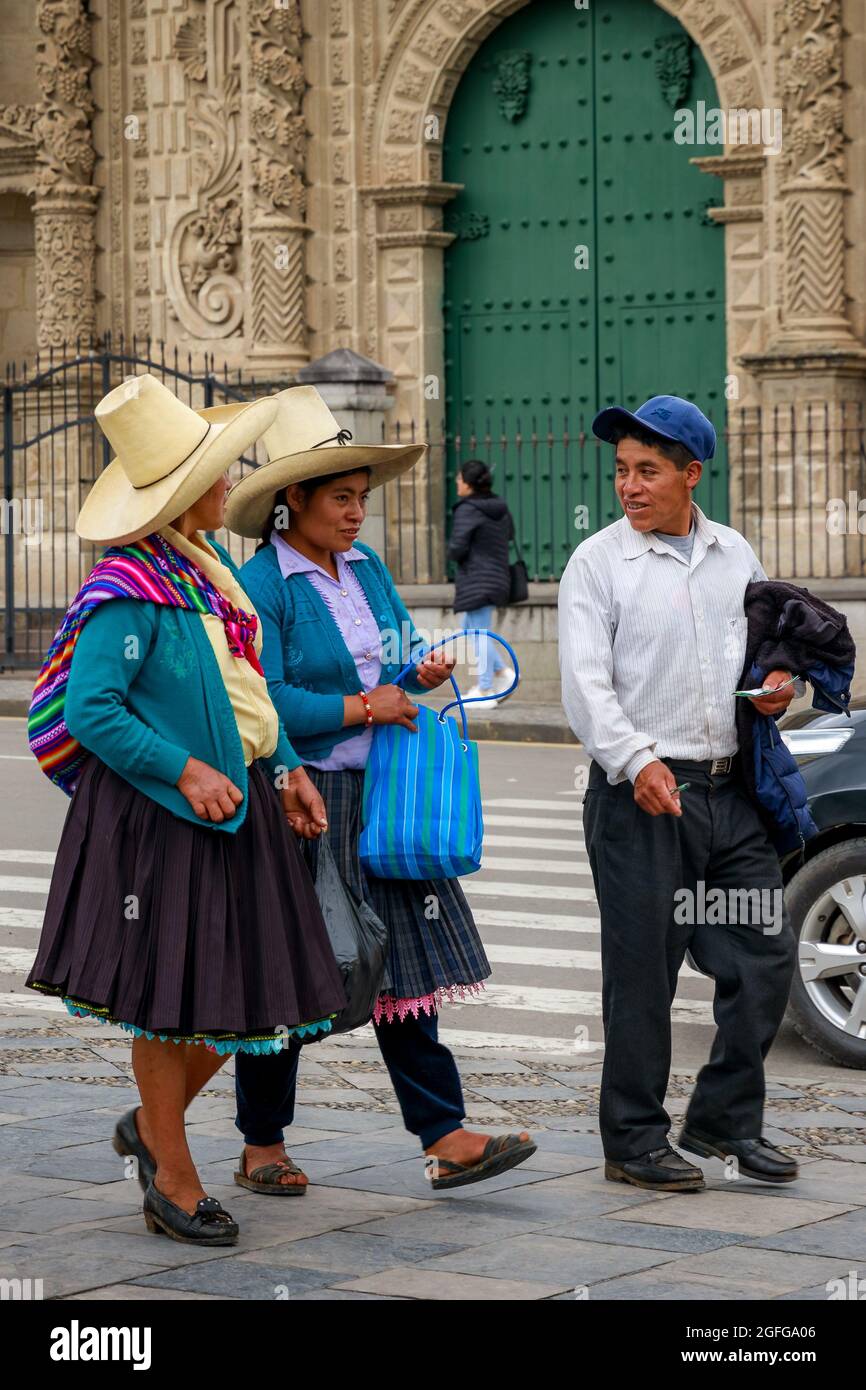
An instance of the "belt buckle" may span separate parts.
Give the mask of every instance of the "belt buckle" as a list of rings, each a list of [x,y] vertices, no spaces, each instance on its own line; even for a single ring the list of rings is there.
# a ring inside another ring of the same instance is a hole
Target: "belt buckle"
[[[721,775],[731,771],[732,758],[729,756],[724,758],[714,759],[711,764],[710,771],[710,776]]]

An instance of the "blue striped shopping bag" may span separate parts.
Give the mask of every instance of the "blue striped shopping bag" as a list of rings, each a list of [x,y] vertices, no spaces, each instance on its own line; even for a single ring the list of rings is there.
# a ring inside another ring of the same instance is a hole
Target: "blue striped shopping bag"
[[[477,745],[469,739],[465,705],[483,697],[464,700],[452,675],[451,682],[457,698],[438,713],[420,705],[415,733],[399,725],[375,725],[364,781],[360,859],[366,870],[375,877],[419,880],[460,877],[480,869],[483,831]],[[394,682],[398,685],[427,653],[450,641],[485,630],[474,629],[457,633],[436,643],[402,669]],[[509,644],[495,633],[486,633],[507,649],[515,671],[513,684],[496,698],[510,694],[520,681],[517,657]],[[457,705],[461,722],[447,717],[447,711]]]

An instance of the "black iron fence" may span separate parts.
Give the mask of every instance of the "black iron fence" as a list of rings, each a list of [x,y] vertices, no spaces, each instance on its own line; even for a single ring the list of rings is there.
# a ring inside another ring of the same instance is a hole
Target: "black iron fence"
[[[31,370],[8,368],[3,391],[3,477],[0,591],[5,636],[0,666],[38,666],[69,601],[98,556],[98,549],[79,541],[74,528],[81,501],[110,458],[110,447],[92,417],[95,403],[128,375],[150,370],[195,409],[272,393],[290,382],[251,379],[218,367],[212,355],[190,356],[144,340],[117,338],[92,349],[47,352]],[[496,430],[491,421],[446,427],[437,421],[393,424],[382,430],[387,442],[425,442],[429,448],[421,464],[373,496],[364,536],[382,552],[398,583],[444,583],[451,577],[446,545],[457,469],[470,458],[480,458],[492,468],[495,490],[506,499],[514,517],[519,546],[532,580],[556,582],[577,543],[621,516],[613,485],[613,450],[592,437],[588,420],[521,418]],[[737,408],[718,424],[719,449],[706,467],[696,498],[711,518],[732,525],[747,537],[770,574],[799,579],[864,575],[866,527],[866,422],[861,404],[796,403],[767,410]],[[256,542],[220,535],[240,564],[252,553]],[[234,466],[238,478],[264,460],[260,445]]]
[[[737,407],[716,423],[718,439],[715,456],[706,462],[694,498],[709,518],[739,530],[751,544],[769,575],[799,580],[866,575],[866,416],[862,402],[793,402],[770,407]],[[516,420],[514,429],[468,426],[450,430],[398,425],[382,435],[391,442],[424,441],[428,446],[428,460],[390,488],[387,560],[395,575],[404,582],[450,577],[443,541],[456,497],[454,478],[462,463],[477,457],[493,472],[494,490],[508,502],[531,580],[557,582],[576,544],[623,516],[614,483],[614,449],[591,434],[591,420]]]

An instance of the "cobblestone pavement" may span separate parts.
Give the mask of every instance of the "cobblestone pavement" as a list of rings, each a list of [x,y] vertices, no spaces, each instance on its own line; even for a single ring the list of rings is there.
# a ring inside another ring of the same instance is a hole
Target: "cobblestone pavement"
[[[140,1212],[140,1191],[109,1144],[117,1116],[134,1102],[127,1039],[116,1030],[26,1007],[4,1020],[0,1040],[0,1279],[40,1279],[45,1299],[540,1300],[829,1299],[832,1281],[866,1276],[866,1075],[840,1069],[834,1082],[769,1078],[766,1134],[801,1159],[801,1180],[781,1188],[726,1177],[722,1163],[708,1160],[703,1194],[656,1195],[604,1181],[597,1127],[599,1060],[458,1048],[470,1124],[493,1133],[531,1128],[539,1145],[532,1159],[508,1175],[444,1195],[429,1189],[415,1141],[404,1130],[376,1045],[362,1034],[310,1046],[302,1062],[298,1112],[288,1148],[312,1181],[305,1199],[286,1201],[241,1190],[231,1181],[241,1145],[234,1123],[232,1066],[228,1062],[190,1111],[191,1146],[206,1187],[240,1222],[239,1245],[205,1252],[147,1234]],[[675,1137],[695,1073],[675,1071],[667,1100]]]

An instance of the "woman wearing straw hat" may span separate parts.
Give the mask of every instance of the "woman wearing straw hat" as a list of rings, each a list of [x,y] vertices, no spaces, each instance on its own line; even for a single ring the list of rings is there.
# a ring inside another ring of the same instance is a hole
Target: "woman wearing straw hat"
[[[261,616],[264,638],[262,661],[274,704],[329,809],[329,839],[344,880],[356,899],[364,899],[387,926],[390,944],[386,986],[374,1015],[374,1027],[406,1124],[431,1160],[433,1186],[449,1187],[490,1177],[516,1165],[535,1151],[528,1134],[490,1137],[465,1131],[461,1081],[453,1057],[437,1036],[437,1011],[443,1000],[475,994],[491,971],[460,882],[377,879],[364,873],[359,857],[361,794],[374,723],[392,723],[412,729],[417,707],[393,681],[403,664],[401,648],[416,651],[422,643],[380,557],[357,539],[369,490],[410,469],[425,452],[424,446],[353,446],[314,387],[302,386],[279,393],[277,418],[262,438],[270,461],[234,487],[225,510],[228,528],[263,542],[240,572]],[[304,1195],[306,1178],[284,1153],[283,1130],[292,1120],[300,1043],[255,1067],[237,1059],[238,1124],[246,1144],[235,1180],[250,1189],[284,1195]],[[422,661],[407,684],[412,692],[430,691],[447,679],[454,659],[438,652]]]
[[[325,825],[324,806],[281,727],[258,660],[262,639],[258,619],[227,553],[201,534],[222,525],[228,482],[226,470],[275,418],[275,399],[197,414],[149,374],[126,381],[98,403],[95,415],[117,456],[95,483],[81,510],[76,529],[83,540],[109,546],[72,602],[37,680],[29,721],[30,744],[46,774],[72,797],[56,858],[40,943],[28,986],[63,998],[72,1013],[118,1024],[133,1034],[132,1062],[142,1104],[119,1121],[113,1147],[138,1159],[147,1228],[196,1245],[236,1244],[238,1225],[202,1187],[186,1142],[183,1111],[231,1052],[259,1061],[300,1033],[327,1029],[346,997],[296,835],[314,837]]]

